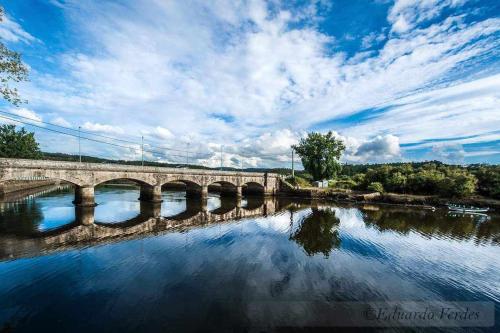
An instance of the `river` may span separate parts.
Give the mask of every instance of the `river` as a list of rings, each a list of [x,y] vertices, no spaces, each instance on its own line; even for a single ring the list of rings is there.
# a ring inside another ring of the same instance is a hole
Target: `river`
[[[73,208],[73,189],[63,187],[27,197],[4,200],[0,205],[0,330],[22,332],[173,331],[273,330],[279,327],[307,327],[354,326],[352,322],[336,313],[336,305],[375,302],[476,302],[490,306],[497,323],[474,327],[473,331],[499,332],[500,311],[500,219],[499,215],[475,216],[450,215],[447,211],[402,207],[244,198],[240,204],[210,193],[206,211],[197,210],[197,204],[187,201],[183,192],[165,191],[161,205],[149,206],[138,202],[138,188],[122,186],[103,186],[96,189],[97,208],[83,211]]]

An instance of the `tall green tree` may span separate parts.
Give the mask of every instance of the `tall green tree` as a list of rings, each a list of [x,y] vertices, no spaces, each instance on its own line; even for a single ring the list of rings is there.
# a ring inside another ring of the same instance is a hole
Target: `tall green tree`
[[[18,131],[14,125],[2,125],[0,128],[0,157],[15,158],[37,159],[42,157],[42,155],[33,133],[32,132],[28,132],[23,128]]]
[[[344,143],[339,139],[334,137],[333,133],[331,131],[326,134],[317,133],[317,132],[308,133],[307,137],[301,139],[298,145],[291,146],[299,156],[306,171],[310,173],[314,180],[318,180],[329,179],[337,175],[341,170],[339,159],[345,149]]]
[[[19,96],[17,88],[11,86],[11,83],[15,83],[28,80],[28,68],[23,63],[21,59],[21,55],[17,52],[8,49],[0,39],[0,93],[4,99],[17,106],[24,101]],[[2,23],[4,14],[4,9],[0,5],[0,24]]]

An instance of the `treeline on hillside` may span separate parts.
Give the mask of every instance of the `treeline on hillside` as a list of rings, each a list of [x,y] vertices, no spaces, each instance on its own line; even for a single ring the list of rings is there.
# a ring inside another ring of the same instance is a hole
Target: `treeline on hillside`
[[[125,164],[130,165],[142,165],[142,161],[132,160],[134,161],[126,160],[116,160],[100,158],[99,157],[87,156],[82,155],[82,162],[95,163]],[[76,162],[79,161],[79,156],[70,154],[59,153],[55,153],[43,152],[42,158],[47,160],[68,161]],[[197,165],[173,164],[160,162],[144,161],[144,166],[169,167],[186,167],[198,169],[210,169],[205,167]]]
[[[500,199],[500,166],[492,165],[471,165],[466,167],[453,165],[447,165],[440,162],[422,162],[420,163],[407,163],[372,165],[345,165],[340,175],[333,185],[336,187],[385,192],[436,195],[447,197],[463,197],[477,194],[493,198]]]
[[[445,197],[464,197],[474,195],[480,195],[491,198],[500,199],[500,165],[477,164],[468,166],[448,165],[438,161],[426,162],[379,164],[343,165],[342,170],[338,176],[329,183],[331,187],[342,189],[365,190],[410,194],[437,195]],[[303,186],[310,183],[312,177],[303,171],[296,172],[297,178],[296,183]]]
[[[142,165],[142,161],[134,160],[118,160],[108,159],[91,156],[82,155],[82,162],[93,163],[125,164],[128,165]],[[220,170],[220,168],[212,168],[194,164],[179,164],[160,162],[144,161],[145,166],[165,167],[198,169],[215,170]],[[48,160],[62,161],[79,162],[79,155],[59,153],[42,152],[41,158]],[[222,170],[227,171],[263,172],[269,172],[283,174],[283,175],[290,174],[291,170],[289,169],[280,169],[258,168],[247,168],[243,169],[228,167],[223,167]]]

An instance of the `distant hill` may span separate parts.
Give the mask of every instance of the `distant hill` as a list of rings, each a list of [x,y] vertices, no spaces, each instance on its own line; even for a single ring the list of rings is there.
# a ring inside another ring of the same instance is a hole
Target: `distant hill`
[[[82,162],[95,163],[123,164],[130,165],[141,165],[143,161],[126,160],[118,160],[108,159],[90,156],[82,155]],[[185,168],[213,170],[220,170],[220,168],[213,168],[192,164],[176,164],[160,162],[144,161],[145,166],[167,167],[174,168]],[[292,169],[274,168],[247,168],[243,169],[227,167],[223,167],[222,170],[229,171],[259,172],[269,172],[283,174],[290,174]],[[71,154],[55,153],[43,152],[43,158],[49,160],[66,161],[79,162],[79,156]]]

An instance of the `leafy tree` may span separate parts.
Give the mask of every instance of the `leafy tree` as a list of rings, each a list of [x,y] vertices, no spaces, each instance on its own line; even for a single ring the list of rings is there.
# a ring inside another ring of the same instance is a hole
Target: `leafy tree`
[[[445,196],[452,197],[463,197],[472,195],[475,191],[477,186],[477,178],[465,170],[453,169],[446,172],[446,177],[441,180],[440,185],[440,193]]]
[[[22,62],[20,53],[10,50],[0,41],[0,93],[4,99],[17,106],[22,102],[19,96],[17,89],[10,86],[10,82],[17,82],[26,81],[28,77],[28,69]],[[4,13],[3,7],[0,6],[0,22],[1,24]]]
[[[345,147],[342,141],[334,137],[333,133],[331,131],[326,134],[317,133],[317,132],[308,133],[307,137],[300,140],[299,144],[292,147],[300,157],[305,170],[309,172],[313,177],[314,180],[320,180],[332,178],[340,172],[341,168],[339,161],[341,155],[345,149]]]
[[[372,182],[367,188],[368,190],[382,193],[384,192],[384,188],[382,184],[383,183],[377,182]]]
[[[42,155],[33,133],[32,132],[28,132],[23,128],[17,132],[15,125],[2,125],[0,128],[0,157],[17,158],[37,159],[42,157]]]
[[[410,192],[418,194],[436,194],[440,193],[442,182],[445,177],[444,173],[432,167],[426,167],[413,174],[408,177],[408,184]]]
[[[437,161],[426,162],[353,165],[344,165],[340,178],[343,181],[353,180],[356,184],[354,188],[362,190],[374,190],[373,183],[379,183],[386,191],[398,193],[406,193],[430,195],[438,195],[446,197],[461,197],[473,195],[477,193],[492,198],[500,198],[500,165],[473,165],[466,167],[451,165],[447,165]]]
[[[386,187],[387,191],[400,192],[406,192],[407,177],[402,173],[398,171],[397,171],[393,173],[392,173],[387,180]]]
[[[356,187],[357,185],[357,183],[353,180],[349,178],[350,179],[343,179],[335,181],[331,181],[329,185],[331,187],[339,189],[352,189]]]
[[[471,168],[471,172],[477,177],[478,181],[478,192],[482,195],[498,199],[500,199],[500,165],[492,166],[480,165],[482,166]]]

